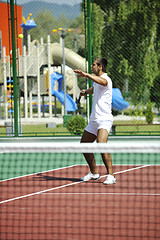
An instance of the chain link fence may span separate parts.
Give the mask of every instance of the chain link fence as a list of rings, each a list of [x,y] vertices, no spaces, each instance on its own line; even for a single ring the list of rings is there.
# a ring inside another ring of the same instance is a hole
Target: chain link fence
[[[16,44],[17,82],[18,96],[17,94],[18,107],[16,110],[14,104],[12,64],[13,64],[11,44],[7,43],[6,39],[11,31],[11,27],[9,23],[9,3],[4,3],[0,5],[1,11],[6,12],[5,18],[7,26],[5,30],[1,27],[0,32],[1,53],[0,98],[0,134],[2,137],[7,136],[14,136],[14,117],[15,111],[18,111],[18,136],[70,136],[78,133],[72,129],[71,133],[67,127],[67,122],[72,116],[76,119],[76,115],[81,115],[87,124],[89,117],[89,109],[90,103],[88,98],[82,98],[78,109],[77,102],[80,90],[88,87],[87,79],[80,78],[74,73],[73,69],[80,69],[87,72],[88,62],[88,48],[90,44],[92,48],[92,62],[96,56],[101,56],[107,58],[108,62],[107,73],[111,77],[113,84],[113,97],[112,101],[114,121],[111,135],[159,135],[160,131],[160,121],[159,117],[160,99],[160,93],[159,89],[160,81],[160,73],[159,69],[160,59],[160,21],[160,5],[159,1],[144,1],[140,0],[134,1],[119,0],[115,1],[103,0],[82,1],[78,0],[72,1],[63,0],[58,3],[45,1],[29,2],[19,5],[15,1],[15,13],[16,39],[18,39]],[[89,42],[87,37],[88,31],[91,31],[91,41]],[[90,15],[88,15],[88,4],[90,4],[91,10]],[[88,16],[91,21],[90,30],[88,24]],[[78,116],[78,124],[80,125],[81,120]],[[78,134],[82,133],[83,129],[79,129]],[[16,24],[19,20],[22,24]],[[8,31],[5,36],[4,31]]]

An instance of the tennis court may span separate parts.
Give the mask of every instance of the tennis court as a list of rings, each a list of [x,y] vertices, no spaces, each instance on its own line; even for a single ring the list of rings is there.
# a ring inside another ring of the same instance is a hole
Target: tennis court
[[[119,239],[158,239],[160,235],[159,225],[160,221],[160,190],[159,186],[160,182],[160,156],[159,141],[151,143],[125,144],[109,144],[112,156],[115,176],[117,180],[116,184],[107,186],[102,184],[106,176],[106,172],[101,160],[100,153],[102,149],[92,144],[92,150],[96,155],[96,159],[101,177],[99,180],[84,182],[79,179],[88,172],[88,168],[82,156],[82,148],[76,147],[70,143],[68,150],[65,144],[58,144],[58,148],[51,149],[52,143],[43,144],[48,147],[43,148],[41,143],[33,144],[34,151],[31,151],[31,144],[19,145],[17,150],[13,143],[6,149],[7,144],[0,148],[1,152],[0,156],[1,166],[1,195],[0,199],[1,211],[1,230],[0,239],[53,239],[57,240],[84,239]],[[86,147],[85,151],[91,150]],[[41,148],[42,152],[38,152]]]

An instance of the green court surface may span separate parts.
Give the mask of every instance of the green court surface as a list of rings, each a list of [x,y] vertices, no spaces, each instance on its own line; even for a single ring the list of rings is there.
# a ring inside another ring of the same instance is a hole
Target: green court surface
[[[3,180],[17,177],[31,174],[36,173],[42,172],[74,165],[86,164],[85,160],[82,153],[9,153],[0,153],[0,180]],[[155,165],[160,165],[160,153],[111,153],[112,157],[113,165],[144,165],[148,164]],[[95,155],[97,165],[103,164],[100,154],[97,153]]]

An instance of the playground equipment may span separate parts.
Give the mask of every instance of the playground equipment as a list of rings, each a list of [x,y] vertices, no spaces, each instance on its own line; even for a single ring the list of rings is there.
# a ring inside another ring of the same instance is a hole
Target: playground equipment
[[[54,77],[60,76],[60,80],[56,80],[62,84],[61,67],[63,63],[63,59],[62,46],[60,43],[51,43],[49,34],[47,38],[47,43],[43,43],[43,38],[40,39],[40,43],[37,39],[31,42],[30,38],[30,34],[28,32],[28,47],[26,53],[26,46],[23,46],[23,55],[19,57],[19,66],[20,88],[23,93],[24,97],[24,114],[23,119],[33,118],[33,96],[37,96],[37,118],[43,118],[43,114],[41,112],[42,101],[41,100],[42,96],[48,96],[49,108],[49,112],[48,121],[53,119],[52,118],[53,96],[55,96],[59,99],[62,104],[64,104],[64,94],[62,90],[62,86],[57,90],[55,89],[56,83]],[[86,63],[85,59],[73,51],[65,47],[66,79],[67,91],[68,93],[66,98],[67,102],[67,112],[75,111],[77,108],[75,103],[80,91],[77,84],[77,79],[75,74],[72,69],[81,69],[82,71],[86,71]],[[117,90],[113,89],[113,107],[119,110],[125,109],[129,104],[125,102],[121,94],[119,89]],[[3,67],[4,91],[7,90],[7,85],[5,82],[10,73],[7,69],[7,65],[5,53],[5,47],[3,50]],[[5,103],[6,118],[8,117],[8,113],[7,100]],[[73,94],[73,98],[70,97],[69,94]],[[64,113],[62,110],[62,117]]]
[[[12,114],[14,112],[13,107],[14,109],[13,102],[14,104],[13,99],[13,79],[9,78],[8,80],[7,78],[7,95],[8,109],[8,113]]]
[[[51,76],[51,90],[52,96],[56,96],[60,102],[64,105],[64,91],[62,89],[62,85],[63,75],[60,74],[56,72],[54,72]],[[77,110],[77,106],[73,99],[70,95],[66,93],[66,107],[68,112],[75,112],[73,111]],[[57,80],[58,82],[58,91],[54,89],[55,85],[55,81]]]
[[[23,18],[23,22],[20,26],[25,29],[28,30],[33,29],[31,28],[37,27],[37,25],[34,20],[35,19],[31,19],[29,18],[33,15],[30,13],[27,18],[27,21],[24,16]]]
[[[58,32],[60,35],[62,41],[62,45],[63,59],[63,81],[64,85],[63,83],[64,87],[63,85],[64,93],[64,114],[67,115],[67,99],[66,84],[65,69],[65,50],[64,52],[65,44],[65,37],[68,31],[69,33],[70,31],[70,29],[66,29],[60,28],[58,30],[54,29],[53,28],[53,32]]]
[[[53,94],[51,84],[51,76],[57,69],[60,73],[61,66],[63,61],[62,48],[61,44],[57,43],[50,43],[50,37],[48,34],[48,40],[46,44],[43,43],[43,38],[40,39],[40,43],[38,40],[30,41],[30,35],[28,32],[28,51],[26,54],[26,46],[23,46],[23,55],[19,57],[19,70],[20,84],[20,88],[23,93],[24,97],[24,118],[33,118],[32,105],[33,101],[32,98],[35,94],[37,97],[38,119],[39,118],[43,117],[41,113],[41,96],[45,95],[49,97],[49,118],[52,118],[52,96]],[[82,70],[86,69],[85,68],[85,59],[84,59],[70,49],[65,48],[66,64],[69,67],[66,67],[66,74],[67,86],[69,90],[69,94],[74,95],[72,100],[68,94],[66,99],[72,104],[72,108],[70,107],[66,110],[71,110],[76,111],[76,106],[75,101],[79,94],[79,89],[77,83],[77,79],[75,74],[72,69],[79,67],[79,63]],[[8,73],[6,61],[5,48],[3,57],[4,61],[4,68],[3,77],[5,80],[9,73]],[[48,81],[49,85],[48,88],[45,79],[45,69],[49,70],[48,71]],[[63,96],[61,91],[61,98],[60,93],[56,93],[57,97],[59,96],[60,101],[64,104]],[[28,114],[28,95],[29,97],[29,117]],[[68,82],[72,79],[72,83]]]
[[[126,109],[129,105],[129,103],[123,99],[123,97],[121,91],[117,88],[113,88],[112,91],[112,107],[118,110],[122,110]]]

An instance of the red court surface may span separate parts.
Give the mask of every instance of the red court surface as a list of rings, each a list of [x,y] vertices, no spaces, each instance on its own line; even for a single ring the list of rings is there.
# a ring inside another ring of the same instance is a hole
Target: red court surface
[[[87,182],[80,181],[79,178],[84,176],[88,171],[88,167],[76,165],[66,168],[45,172],[39,175],[35,174],[0,182],[1,191],[0,202],[1,214],[0,219],[1,227],[0,240],[28,240],[32,239],[43,240],[47,239],[58,240],[113,240],[128,239],[133,240],[160,239],[160,178],[159,172],[160,166],[149,165],[139,166],[124,165],[120,166],[114,166],[115,176],[118,182],[113,185],[104,185],[105,176],[105,170],[104,166],[99,166],[99,171],[101,175],[101,179]]]

